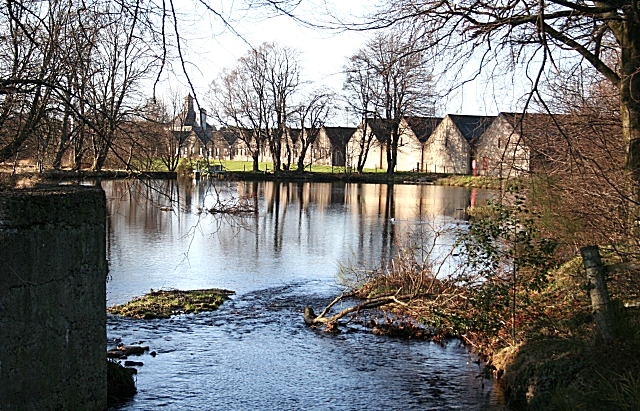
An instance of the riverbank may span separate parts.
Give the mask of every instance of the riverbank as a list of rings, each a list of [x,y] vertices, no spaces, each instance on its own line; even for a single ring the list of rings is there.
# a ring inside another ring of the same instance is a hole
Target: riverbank
[[[549,272],[544,281],[533,287],[518,288],[516,311],[512,310],[508,289],[501,290],[497,283],[486,288],[460,287],[457,281],[439,280],[429,274],[429,269],[415,267],[415,254],[404,249],[389,267],[377,273],[355,294],[366,302],[376,301],[389,294],[394,299],[382,308],[396,318],[420,323],[427,329],[434,330],[429,339],[459,338],[487,362],[483,374],[492,375],[502,387],[509,401],[519,409],[534,410],[640,410],[640,359],[637,355],[640,349],[640,310],[635,306],[640,288],[640,273],[637,267],[619,271],[610,270],[607,281],[612,300],[615,339],[604,344],[598,336],[586,277],[580,257],[576,258]],[[611,249],[605,249],[603,260],[608,266],[622,261]],[[526,281],[526,272],[520,272],[522,282]]]
[[[235,181],[281,181],[304,182],[334,182],[357,183],[388,184],[436,184],[441,175],[429,173],[417,173],[401,172],[390,175],[383,173],[362,173],[364,174],[350,173],[312,172],[299,173],[294,171],[284,171],[277,173],[249,172],[238,171],[236,172],[227,172],[224,179]]]
[[[412,172],[397,172],[390,175],[385,172],[365,172],[360,174],[351,172],[332,172],[330,167],[325,166],[326,170],[300,173],[296,171],[282,171],[278,173],[271,171],[264,171],[256,172],[250,171],[228,170],[215,177],[233,181],[280,181],[303,182],[332,182],[386,184],[418,184],[451,186],[488,189],[499,189],[504,187],[505,181],[512,181],[493,177],[443,174]],[[108,170],[98,171],[82,170],[78,171],[49,169],[39,173],[29,169],[22,169],[14,170],[10,169],[0,170],[0,186],[28,186],[41,181],[48,182],[98,180],[137,178],[142,179],[176,179],[180,176],[194,178],[193,168],[189,167],[183,167],[178,171],[174,172],[166,171],[142,171]],[[204,175],[197,178],[207,178],[210,176]]]

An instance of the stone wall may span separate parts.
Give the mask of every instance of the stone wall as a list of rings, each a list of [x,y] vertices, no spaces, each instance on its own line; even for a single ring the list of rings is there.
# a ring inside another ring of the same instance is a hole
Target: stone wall
[[[0,334],[2,341],[0,352],[0,411],[15,410],[106,410],[106,279],[107,271],[105,235],[106,201],[103,189],[75,186],[51,186],[47,187],[0,192]]]

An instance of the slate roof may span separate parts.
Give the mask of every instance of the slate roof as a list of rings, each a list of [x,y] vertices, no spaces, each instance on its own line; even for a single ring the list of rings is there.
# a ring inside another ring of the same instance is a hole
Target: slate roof
[[[357,128],[345,127],[324,127],[327,136],[331,143],[332,147],[346,147],[348,142],[355,132]]]
[[[460,131],[465,139],[471,144],[476,143],[478,139],[491,124],[496,117],[494,116],[484,116],[462,115],[454,115],[450,114],[449,116],[452,121]]]
[[[229,146],[233,145],[237,140],[239,136],[238,135],[237,131],[227,130],[223,130],[225,131],[219,131],[217,132],[217,136],[222,138],[226,141]]]
[[[316,128],[305,128],[306,135],[311,137],[309,138],[311,139],[310,144],[314,143],[319,134],[320,129]],[[296,143],[300,137],[301,129],[297,128],[289,128],[288,131],[289,131],[289,135],[291,139],[294,143]]]
[[[384,144],[390,136],[392,121],[383,119],[368,119],[367,122],[368,127],[370,128],[374,135],[380,143]]]
[[[297,142],[300,137],[301,129],[297,128],[288,128],[289,136],[294,143]]]
[[[498,115],[506,119],[507,122],[514,128],[521,126],[531,128],[534,126],[540,126],[540,123],[553,123],[553,117],[560,123],[562,123],[569,116],[560,114],[534,113],[526,113],[502,112]]]
[[[442,122],[443,118],[429,117],[416,117],[412,116],[410,117],[404,117],[407,123],[420,142],[424,144],[432,134],[439,124]]]

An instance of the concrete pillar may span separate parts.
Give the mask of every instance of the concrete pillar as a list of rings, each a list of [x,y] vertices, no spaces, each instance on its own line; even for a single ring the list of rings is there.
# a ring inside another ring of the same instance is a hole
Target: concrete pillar
[[[41,188],[0,191],[0,334],[2,341],[0,352],[0,410],[106,410],[106,285],[107,268],[105,243],[106,203],[103,189],[75,186],[52,186]]]

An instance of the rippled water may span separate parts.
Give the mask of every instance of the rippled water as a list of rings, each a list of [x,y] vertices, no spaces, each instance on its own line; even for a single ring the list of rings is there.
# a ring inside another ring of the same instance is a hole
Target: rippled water
[[[487,194],[468,190],[445,187],[325,184],[225,183],[213,187],[206,182],[193,183],[155,182],[150,186],[119,182],[104,183],[110,207],[108,303],[121,303],[150,289],[227,287],[238,292],[216,312],[179,316],[169,320],[138,320],[108,317],[108,335],[111,345],[120,337],[125,344],[143,343],[158,353],[156,357],[146,354],[134,360],[145,362],[137,374],[138,394],[113,409],[123,410],[273,410],[375,410],[380,409],[505,410],[490,381],[479,378],[481,368],[456,340],[443,344],[399,340],[376,336],[354,323],[335,336],[310,329],[301,320],[304,305],[321,308],[341,290],[335,285],[338,261],[379,261],[382,255],[393,253],[393,238],[412,224],[459,224],[470,201],[481,201]],[[212,200],[211,192],[224,197],[253,194],[260,211],[257,216],[239,220],[199,213],[197,208]],[[442,246],[454,239],[443,235]]]

